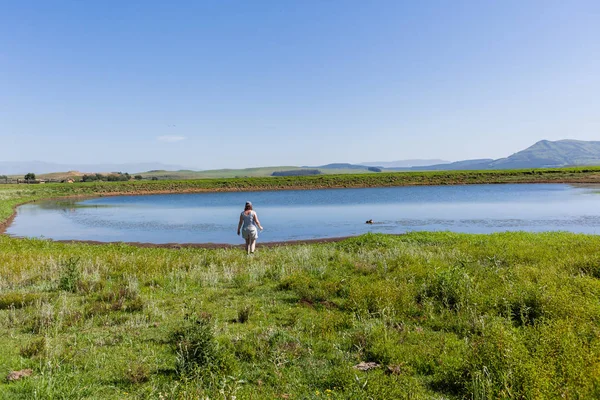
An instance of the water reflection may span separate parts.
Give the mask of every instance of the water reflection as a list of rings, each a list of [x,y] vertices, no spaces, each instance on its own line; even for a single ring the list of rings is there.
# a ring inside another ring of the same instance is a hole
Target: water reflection
[[[129,241],[160,243],[239,243],[240,239],[235,234],[237,219],[246,200],[251,199],[266,228],[259,241],[278,241],[356,235],[368,232],[400,233],[415,230],[446,230],[479,233],[513,230],[537,231],[560,230],[589,233],[600,233],[599,186],[576,187],[567,185],[538,184],[534,185],[483,185],[319,190],[315,191],[298,191],[221,193],[109,197],[79,201],[67,200],[43,202],[19,207],[16,218],[7,231],[10,235],[70,240]],[[371,218],[374,224],[364,224]]]

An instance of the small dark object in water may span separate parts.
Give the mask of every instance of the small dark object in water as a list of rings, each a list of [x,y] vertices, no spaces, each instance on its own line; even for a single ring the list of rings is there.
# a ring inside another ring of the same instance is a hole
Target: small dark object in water
[[[368,220],[364,223],[369,224],[373,224],[373,220],[371,219]]]

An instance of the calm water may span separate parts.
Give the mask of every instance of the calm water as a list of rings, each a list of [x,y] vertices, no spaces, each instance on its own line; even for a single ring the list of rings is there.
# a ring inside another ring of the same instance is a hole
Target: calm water
[[[21,206],[13,223],[7,231],[9,235],[67,240],[123,241],[161,243],[242,243],[236,232],[239,215],[246,200],[251,200],[265,229],[258,241],[281,241],[357,235],[368,232],[401,233],[418,230],[445,230],[475,233],[519,230],[532,231],[560,230],[587,233],[600,233],[600,188],[586,188],[555,184],[515,185],[426,186],[416,187],[228,193],[187,194],[110,197],[74,202],[55,201]],[[373,219],[374,225],[364,224],[368,219]]]

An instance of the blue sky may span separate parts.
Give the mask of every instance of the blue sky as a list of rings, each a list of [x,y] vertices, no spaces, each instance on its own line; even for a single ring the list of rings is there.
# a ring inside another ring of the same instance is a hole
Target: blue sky
[[[278,165],[315,165],[334,162],[387,161],[418,158],[462,159],[506,156],[543,139],[600,140],[600,1],[355,1],[349,0],[257,1],[0,1],[0,142],[3,150],[0,161],[39,160],[66,163],[80,163],[160,161],[202,169]]]

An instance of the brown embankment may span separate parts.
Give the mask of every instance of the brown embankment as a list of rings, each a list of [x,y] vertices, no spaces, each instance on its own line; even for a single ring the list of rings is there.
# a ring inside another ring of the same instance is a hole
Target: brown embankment
[[[244,244],[209,243],[166,243],[162,244],[135,242],[104,242],[84,240],[48,240],[57,243],[79,243],[95,245],[122,244],[143,248],[166,248],[171,249],[194,248],[210,249],[231,248],[243,248]],[[323,238],[317,239],[293,240],[288,241],[268,242],[261,243],[259,240],[257,243],[257,248],[264,247],[274,247],[292,245],[319,244],[320,243],[332,243],[341,241],[352,237],[350,236],[346,236],[344,237]]]
[[[12,213],[9,218],[4,221],[0,221],[0,234],[5,234],[6,229],[11,225],[14,220],[16,216],[17,211],[16,211],[18,207],[25,204],[29,203],[31,202],[21,202],[23,203],[18,203],[15,205],[13,207]]]

